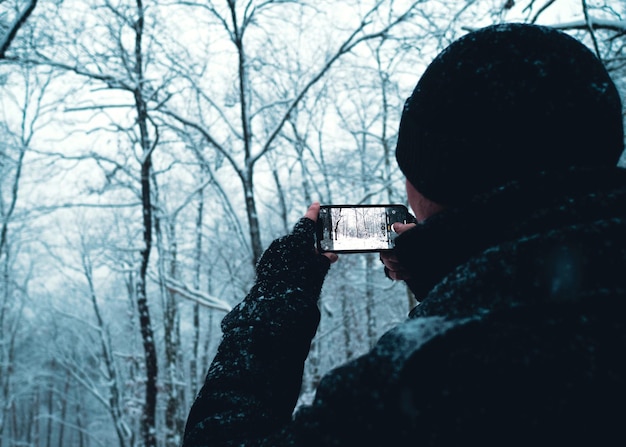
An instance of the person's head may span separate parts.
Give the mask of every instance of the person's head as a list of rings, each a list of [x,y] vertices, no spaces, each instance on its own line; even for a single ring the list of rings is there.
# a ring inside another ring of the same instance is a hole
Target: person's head
[[[586,46],[569,35],[551,28],[524,24],[504,24],[487,27],[470,33],[454,42],[437,56],[428,67],[405,104],[400,125],[396,153],[398,165],[417,195],[442,206],[457,206],[465,204],[476,195],[508,182],[542,171],[564,170],[573,167],[616,166],[623,149],[622,105],[619,94],[604,66]]]

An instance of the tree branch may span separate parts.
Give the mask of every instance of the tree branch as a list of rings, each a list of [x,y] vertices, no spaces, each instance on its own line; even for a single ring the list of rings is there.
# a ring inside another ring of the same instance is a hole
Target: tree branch
[[[0,42],[0,59],[5,59],[5,54],[8,49],[16,36],[20,28],[25,24],[27,20],[34,10],[38,0],[30,0],[25,8],[22,12],[18,14],[12,25],[9,28],[8,32]]]
[[[166,288],[170,290],[170,291],[199,304],[206,307],[227,312],[233,309],[229,304],[219,298],[213,296],[196,289],[192,289],[183,283],[170,277],[164,277]]]
[[[417,5],[423,0],[417,0],[408,7],[401,15],[378,31],[365,34],[357,38],[358,34],[364,31],[365,27],[371,23],[369,19],[380,6],[383,2],[378,2],[364,17],[360,24],[344,41],[339,48],[327,61],[323,66],[306,84],[294,99],[291,104],[287,109],[270,135],[260,152],[252,157],[250,162],[251,166],[267,152],[289,118],[292,112],[302,100],[310,89],[325,75],[340,57],[350,52],[361,43],[376,38],[385,36],[392,28],[408,19]]]

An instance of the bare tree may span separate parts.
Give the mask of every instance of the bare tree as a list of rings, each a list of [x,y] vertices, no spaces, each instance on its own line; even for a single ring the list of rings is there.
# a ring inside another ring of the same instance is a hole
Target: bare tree
[[[142,151],[140,157],[142,210],[143,220],[143,241],[145,245],[141,252],[141,261],[137,286],[137,303],[144,349],[146,374],[145,403],[142,421],[142,436],[146,447],[156,447],[156,418],[158,366],[156,348],[146,290],[147,274],[152,244],[152,208],[151,185],[152,153],[158,142],[157,138],[152,139],[149,131],[150,119],[148,112],[148,105],[144,95],[144,74],[143,47],[145,12],[142,0],[136,0],[136,15],[133,23],[134,39],[133,63],[132,68],[135,84],[132,91],[137,115],[137,123],[140,134],[138,142]]]
[[[106,381],[108,384],[108,400],[106,407],[113,421],[113,424],[120,447],[125,447],[132,444],[133,435],[125,419],[121,398],[122,394],[120,390],[121,382],[118,378],[118,373],[113,353],[113,349],[110,335],[101,312],[96,293],[93,275],[93,262],[87,248],[83,246],[81,257],[83,271],[88,288],[88,292],[96,320],[95,330],[100,343],[101,355],[103,360],[106,373]]]
[[[52,78],[50,73],[37,71],[29,67],[16,67],[13,80],[19,88],[17,92],[5,91],[2,97],[3,122],[0,126],[4,138],[0,145],[0,273],[0,371],[0,400],[3,404],[0,410],[0,446],[3,440],[5,431],[10,422],[10,413],[15,407],[12,386],[12,380],[17,372],[16,353],[22,322],[28,283],[30,278],[29,266],[33,261],[22,261],[19,253],[29,253],[25,249],[28,230],[24,220],[28,213],[27,209],[20,210],[26,153],[30,150],[40,124],[45,118],[45,97]]]

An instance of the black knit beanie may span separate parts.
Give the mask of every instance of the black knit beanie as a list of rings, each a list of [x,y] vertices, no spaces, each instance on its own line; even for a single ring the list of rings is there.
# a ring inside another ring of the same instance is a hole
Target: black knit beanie
[[[523,24],[502,24],[488,27],[468,34],[453,43],[436,57],[424,73],[404,107],[399,131],[396,156],[400,169],[417,190],[426,197],[440,204],[452,206],[465,203],[475,195],[534,172],[565,169],[574,166],[616,166],[623,149],[623,129],[621,101],[615,86],[603,65],[586,46],[569,35],[548,27]]]

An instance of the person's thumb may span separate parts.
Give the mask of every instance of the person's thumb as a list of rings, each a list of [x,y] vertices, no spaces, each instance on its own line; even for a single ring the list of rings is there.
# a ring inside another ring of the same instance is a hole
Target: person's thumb
[[[416,226],[416,224],[414,223],[403,223],[397,222],[393,224],[393,229],[397,234],[401,234],[406,231]]]

